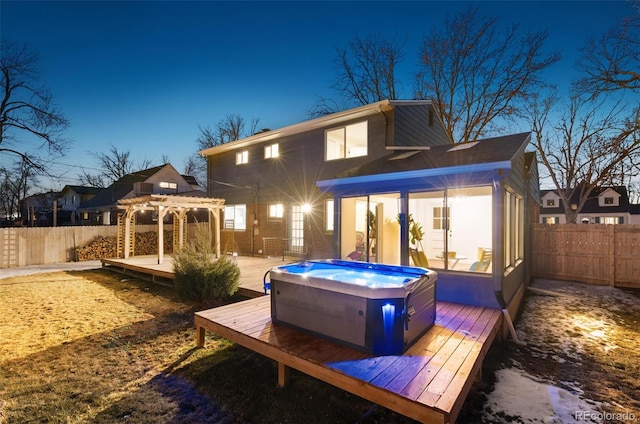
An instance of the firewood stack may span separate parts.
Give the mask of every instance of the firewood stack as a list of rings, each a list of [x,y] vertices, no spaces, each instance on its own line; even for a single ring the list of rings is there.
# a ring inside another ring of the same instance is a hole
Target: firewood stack
[[[117,251],[117,238],[114,236],[99,236],[87,245],[76,248],[77,260],[79,261],[96,260],[104,258],[114,258],[118,257]],[[156,232],[148,232],[144,233],[136,233],[135,250],[133,254],[137,256],[146,255],[154,255],[158,253],[157,244],[158,246],[158,238]],[[172,231],[164,231],[164,253],[172,253]]]

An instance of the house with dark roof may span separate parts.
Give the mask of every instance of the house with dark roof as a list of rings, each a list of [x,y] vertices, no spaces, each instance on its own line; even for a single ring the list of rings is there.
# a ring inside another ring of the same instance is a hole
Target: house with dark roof
[[[536,222],[539,203],[539,184],[535,154],[524,152],[530,140],[529,132],[453,145],[431,101],[386,100],[256,135],[201,151],[208,161],[208,196],[225,199],[223,233],[231,234],[241,255],[288,255],[303,258],[338,258],[389,264],[426,266],[438,271],[437,299],[475,305],[517,308],[529,277],[529,223]]]
[[[630,203],[626,186],[606,186],[594,188],[577,216],[576,223],[591,224],[640,224],[640,205]],[[539,222],[547,224],[566,224],[565,205],[556,190],[541,190],[541,202],[539,214]],[[575,190],[574,194],[571,200],[571,207],[575,209],[579,203],[579,190]]]
[[[117,225],[117,217],[122,211],[118,204],[119,200],[154,194],[174,194],[200,196],[206,194],[198,189],[197,181],[193,177],[181,175],[171,164],[167,163],[163,165],[128,174],[113,183],[108,187],[102,190],[84,204],[77,209],[81,223],[85,225]],[[139,214],[136,221],[141,224],[150,224],[158,221],[156,216],[154,220],[154,214]]]

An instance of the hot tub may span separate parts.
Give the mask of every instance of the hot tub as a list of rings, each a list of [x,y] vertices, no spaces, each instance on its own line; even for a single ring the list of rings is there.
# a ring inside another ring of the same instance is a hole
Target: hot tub
[[[423,268],[337,260],[310,260],[293,264],[274,267],[270,274],[271,315],[274,323],[292,327],[377,355],[400,354],[433,325],[435,320],[435,285],[437,278],[437,272]]]

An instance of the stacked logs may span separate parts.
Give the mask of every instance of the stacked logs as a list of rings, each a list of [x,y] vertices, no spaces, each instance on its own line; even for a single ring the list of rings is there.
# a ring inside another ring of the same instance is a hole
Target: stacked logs
[[[96,260],[104,258],[118,258],[117,245],[117,238],[114,236],[98,236],[93,241],[86,245],[76,249],[76,261]],[[154,255],[158,253],[158,238],[156,232],[148,232],[144,233],[136,233],[135,248],[133,254],[138,256],[145,255]],[[172,235],[171,231],[164,231],[164,253],[172,253]]]

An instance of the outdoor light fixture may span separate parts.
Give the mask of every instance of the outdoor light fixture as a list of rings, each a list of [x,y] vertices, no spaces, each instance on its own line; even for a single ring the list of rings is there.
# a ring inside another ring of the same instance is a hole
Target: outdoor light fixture
[[[302,212],[305,213],[310,213],[312,209],[312,206],[310,204],[306,203],[302,205]]]

